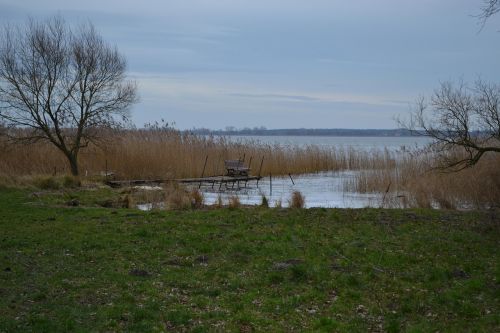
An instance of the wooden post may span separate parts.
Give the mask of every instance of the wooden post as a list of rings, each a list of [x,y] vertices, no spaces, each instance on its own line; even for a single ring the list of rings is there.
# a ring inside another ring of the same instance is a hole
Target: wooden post
[[[248,166],[249,170],[248,176],[247,176],[247,180],[245,182],[245,188],[247,187],[248,177],[249,175],[250,176],[251,163],[252,163],[253,156],[251,156],[249,162]]]
[[[292,177],[290,173],[288,174],[291,180],[293,185],[295,185],[295,184]]]
[[[391,186],[391,182],[389,182],[388,186],[384,194],[382,201],[381,208],[385,207],[384,206],[386,197],[389,191]]]
[[[199,188],[201,188],[202,182],[201,178],[202,179],[203,178],[206,166],[208,159],[208,155],[206,155],[206,159],[205,160],[204,165],[200,179]]]
[[[258,188],[260,177],[261,179],[261,172],[264,159],[264,156],[262,156],[262,158],[258,174],[257,184],[256,184]]]

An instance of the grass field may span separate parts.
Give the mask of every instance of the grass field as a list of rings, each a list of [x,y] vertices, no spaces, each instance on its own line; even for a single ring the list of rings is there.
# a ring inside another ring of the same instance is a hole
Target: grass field
[[[141,212],[137,210],[99,207],[98,203],[109,197],[115,200],[118,195],[110,190],[74,190],[31,193],[27,190],[1,189],[0,194],[0,332],[27,331],[41,332],[128,331],[223,331],[246,332],[304,331],[471,332],[491,332],[500,330],[500,223],[497,211],[467,212],[429,210],[335,209],[274,209],[252,208]],[[78,208],[64,205],[68,198],[79,200]]]

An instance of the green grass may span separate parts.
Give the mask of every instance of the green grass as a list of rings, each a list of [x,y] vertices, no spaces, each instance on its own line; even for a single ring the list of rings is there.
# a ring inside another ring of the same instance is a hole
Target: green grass
[[[145,212],[116,208],[100,208],[99,204],[108,197],[118,201],[121,194],[108,190],[30,193],[25,190],[4,190],[0,191],[0,332],[24,331],[43,332],[72,331],[185,331],[202,332],[211,331],[260,332],[291,331],[342,332],[346,331],[429,332],[492,332],[500,329],[499,305],[500,285],[499,217],[492,212],[461,212],[428,210],[336,209],[278,209],[250,208],[191,211]],[[68,198],[79,200],[79,207],[64,206]]]

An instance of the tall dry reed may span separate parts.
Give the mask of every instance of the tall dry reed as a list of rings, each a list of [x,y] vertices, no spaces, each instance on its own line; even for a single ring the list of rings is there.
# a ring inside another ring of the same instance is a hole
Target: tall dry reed
[[[256,142],[235,142],[222,137],[210,137],[187,134],[168,128],[153,127],[145,130],[128,130],[107,134],[106,144],[102,147],[91,146],[82,151],[79,159],[82,176],[100,174],[106,170],[114,172],[117,178],[130,179],[171,179],[224,174],[224,159],[245,158],[245,166],[250,166],[251,174],[278,175],[309,173],[325,171],[357,170],[354,177],[346,179],[344,190],[363,193],[382,193],[384,198],[382,205],[400,207],[432,207],[451,208],[472,207],[479,208],[496,206],[500,203],[500,154],[487,154],[475,167],[456,173],[445,173],[438,171],[430,171],[435,163],[435,154],[431,151],[405,152],[391,152],[387,150],[361,151],[350,148],[330,148],[269,145]],[[33,175],[61,175],[70,173],[67,162],[62,154],[50,144],[40,143],[23,146],[14,146],[0,139],[0,180]],[[260,170],[262,157],[264,161]]]
[[[452,172],[432,168],[435,164],[435,157],[432,152],[421,152],[417,154],[407,154],[396,160],[395,167],[384,169],[363,170],[355,174],[355,176],[344,181],[344,190],[362,193],[384,193],[382,206],[397,207],[431,207],[447,209],[478,208],[478,209],[496,207],[500,206],[500,155],[492,153],[486,155],[473,167],[457,172]]]
[[[119,178],[132,179],[151,179],[155,178],[170,179],[213,175],[220,175],[224,173],[224,159],[245,159],[245,165],[251,167],[251,173],[265,175],[269,174],[278,175],[309,173],[328,170],[352,170],[391,167],[395,162],[394,157],[387,151],[377,151],[369,154],[348,148],[323,149],[317,146],[300,147],[296,146],[285,147],[278,145],[268,145],[255,142],[234,142],[222,137],[209,137],[186,134],[170,129],[151,129],[147,130],[129,130],[110,134],[104,147],[91,146],[83,150],[79,157],[80,169],[83,176],[97,174],[107,171],[113,171]],[[66,160],[58,150],[48,143],[39,143],[26,146],[14,146],[2,141],[0,145],[0,174],[12,175],[61,174],[69,172]],[[207,160],[205,171],[202,171]]]

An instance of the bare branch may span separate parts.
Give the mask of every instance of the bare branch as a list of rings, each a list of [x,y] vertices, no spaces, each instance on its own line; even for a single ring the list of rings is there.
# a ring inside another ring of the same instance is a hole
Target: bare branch
[[[480,13],[474,16],[478,18],[478,19],[480,23],[480,29],[481,31],[484,27],[488,19],[499,12],[500,12],[500,0],[483,0],[482,6],[480,8]]]
[[[61,150],[69,160],[73,173],[78,173],[77,161],[79,150],[86,147],[89,143],[99,140],[99,128],[120,126],[129,119],[128,107],[137,101],[137,89],[135,83],[126,80],[126,62],[123,56],[113,47],[106,43],[91,24],[83,24],[73,31],[60,16],[45,21],[40,22],[31,19],[23,26],[13,28],[5,26],[0,37],[0,118],[4,123],[4,128],[22,128],[26,130],[14,132],[9,131],[11,140],[16,142],[49,141]]]
[[[441,84],[440,88],[435,91],[429,103],[426,103],[424,98],[418,99],[408,121],[398,121],[401,127],[420,133],[433,139],[432,150],[438,157],[436,168],[448,171],[457,171],[476,165],[486,152],[500,153],[500,85],[491,84],[478,80],[471,89],[463,81],[456,84],[446,82]]]

